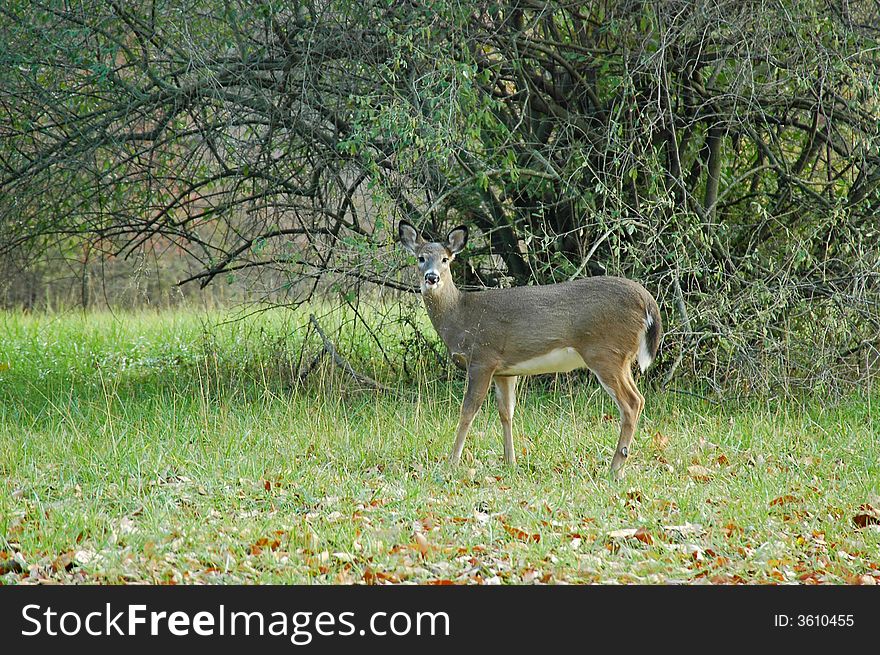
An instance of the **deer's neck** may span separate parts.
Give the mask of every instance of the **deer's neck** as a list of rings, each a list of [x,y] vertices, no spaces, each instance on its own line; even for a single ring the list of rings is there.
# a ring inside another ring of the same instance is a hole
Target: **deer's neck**
[[[453,319],[461,299],[462,293],[451,280],[445,280],[440,289],[435,291],[425,290],[421,294],[430,320],[445,342],[448,323],[449,319]]]

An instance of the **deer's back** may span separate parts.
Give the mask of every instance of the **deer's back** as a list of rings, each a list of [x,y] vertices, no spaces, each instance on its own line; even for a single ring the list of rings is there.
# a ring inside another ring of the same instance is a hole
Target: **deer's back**
[[[497,360],[502,369],[552,352],[550,370],[570,370],[577,367],[566,349],[610,348],[636,353],[639,335],[644,328],[646,309],[652,298],[640,284],[627,278],[609,277],[594,277],[551,285],[538,285],[464,293],[457,321],[463,328],[443,337],[452,352],[474,353]]]

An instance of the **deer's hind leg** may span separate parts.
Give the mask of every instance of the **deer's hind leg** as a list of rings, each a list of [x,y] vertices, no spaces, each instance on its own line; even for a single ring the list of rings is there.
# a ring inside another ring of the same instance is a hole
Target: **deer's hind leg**
[[[629,450],[644,404],[644,398],[637,388],[632,376],[630,359],[615,357],[606,357],[588,361],[588,365],[617,405],[620,415],[620,434],[611,465],[611,473],[618,478],[622,476],[622,468],[629,454]]]
[[[516,388],[518,377],[514,376],[494,377],[496,401],[503,430],[504,442],[504,463],[511,465],[515,464],[516,459],[513,441],[512,422],[516,401]]]

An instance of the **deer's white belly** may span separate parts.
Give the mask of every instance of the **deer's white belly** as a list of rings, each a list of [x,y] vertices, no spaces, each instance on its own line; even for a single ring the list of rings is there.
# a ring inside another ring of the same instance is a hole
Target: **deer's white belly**
[[[584,361],[574,348],[566,347],[555,349],[545,354],[512,365],[499,372],[508,375],[530,375],[555,372],[567,372],[587,366]]]

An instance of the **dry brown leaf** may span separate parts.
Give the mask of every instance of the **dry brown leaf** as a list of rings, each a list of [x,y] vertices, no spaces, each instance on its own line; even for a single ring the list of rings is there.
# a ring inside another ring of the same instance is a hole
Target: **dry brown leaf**
[[[381,571],[375,570],[368,566],[363,574],[363,578],[366,583],[371,585],[385,582],[394,583],[399,583],[400,579],[398,576]]]
[[[259,555],[264,549],[268,549],[274,551],[280,547],[281,543],[279,539],[269,539],[265,537],[262,537],[249,547],[249,553],[254,556]]]
[[[810,573],[806,573],[798,576],[798,580],[802,583],[806,585],[815,585],[822,584],[822,580],[819,574],[815,572]]]
[[[608,534],[609,538],[613,540],[634,539],[651,546],[654,541],[652,535],[643,527],[638,528],[630,528],[617,530],[613,531]]]
[[[726,536],[729,537],[735,533],[743,533],[743,528],[732,522],[729,522],[721,528],[721,532]]]
[[[74,567],[76,563],[75,558],[75,553],[72,551],[67,551],[58,556],[53,562],[53,567],[56,572],[60,572],[67,571]]]
[[[540,542],[541,536],[537,533],[533,533],[531,534],[521,529],[509,525],[503,522],[502,524],[506,532],[518,540],[525,541]]]
[[[10,553],[4,551],[0,551],[0,575],[4,575],[8,573],[21,573],[25,570],[21,563]]]
[[[774,506],[801,502],[801,500],[793,495],[787,494],[774,499],[770,502],[770,506]]]
[[[655,450],[665,450],[669,442],[669,438],[662,434],[658,431],[659,432],[655,432],[652,438],[652,445]]]
[[[880,525],[880,511],[867,503],[860,506],[860,513],[853,516],[853,521],[858,528],[864,528],[871,525]]]

